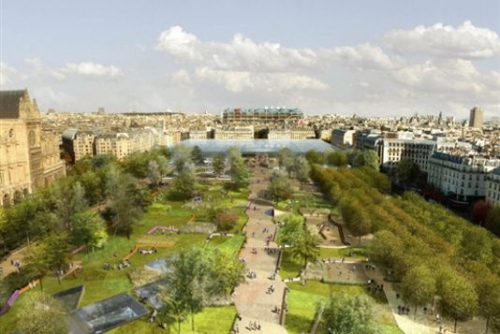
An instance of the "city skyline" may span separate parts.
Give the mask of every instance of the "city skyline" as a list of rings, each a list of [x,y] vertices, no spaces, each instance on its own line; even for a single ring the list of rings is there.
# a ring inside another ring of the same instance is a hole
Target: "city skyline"
[[[472,3],[458,3],[449,0],[408,3],[392,0],[379,1],[375,4],[361,1],[343,2],[322,0],[311,3],[303,1],[246,2],[238,1],[219,1],[217,6],[203,6],[203,2],[150,1],[146,3],[125,3],[115,0],[102,3],[95,1],[80,2],[46,1],[42,3],[4,0],[1,4],[1,90],[28,88],[42,110],[53,108],[62,111],[96,111],[100,106],[111,112],[141,111],[171,111],[218,113],[228,107],[253,107],[276,106],[297,107],[309,114],[335,113],[368,116],[409,116],[414,113],[443,115],[466,119],[474,105],[482,109],[486,120],[500,113],[500,26],[500,4],[493,0],[483,0]]]

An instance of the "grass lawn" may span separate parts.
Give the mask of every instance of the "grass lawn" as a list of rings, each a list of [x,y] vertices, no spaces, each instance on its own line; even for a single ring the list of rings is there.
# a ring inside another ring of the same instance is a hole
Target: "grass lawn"
[[[229,255],[237,256],[240,249],[242,245],[245,240],[245,236],[241,235],[236,235],[230,238],[226,237],[222,237],[220,238],[225,238],[225,241],[216,246],[218,249],[225,253]],[[213,246],[210,241],[210,243],[209,244]]]
[[[334,258],[338,259],[343,257],[350,260],[364,260],[366,257],[366,249],[362,248],[353,247],[345,248],[325,248],[321,247],[320,252],[319,259],[328,258]],[[348,254],[351,253],[351,255]]]
[[[187,223],[193,213],[196,215],[196,210],[185,206],[183,202],[156,202],[151,205],[141,220],[134,226],[134,230],[130,240],[122,236],[110,236],[104,248],[91,252],[89,261],[85,252],[73,256],[72,261],[82,261],[83,268],[76,277],[67,277],[62,282],[61,286],[54,277],[47,277],[43,279],[45,293],[50,294],[81,285],[86,286],[80,308],[123,292],[130,292],[133,288],[127,274],[131,270],[141,267],[148,262],[153,261],[157,258],[163,258],[182,249],[197,245],[206,246],[206,234],[173,234],[157,236],[159,238],[168,238],[170,248],[158,248],[158,253],[147,255],[135,254],[130,260],[133,266],[120,270],[110,270],[106,271],[102,268],[104,263],[117,264],[133,249],[138,240],[145,237],[151,227],[159,225],[180,227]],[[190,325],[186,322],[182,327],[182,333],[228,333],[236,314],[235,306],[206,308],[202,313],[195,315],[195,323],[196,331],[192,332]],[[26,292],[18,299],[9,312],[1,317],[0,326],[0,333],[9,333],[15,330],[17,313],[29,311],[29,303],[32,292]],[[247,220],[245,212],[248,194],[248,188],[238,192],[230,192],[223,201],[229,206],[235,208],[240,218],[234,230],[239,233]],[[110,333],[165,333],[166,331],[159,328],[148,322],[147,317],[111,331]],[[236,256],[245,238],[243,235],[238,234],[230,238],[223,237],[212,240],[207,247],[217,247],[223,251]],[[219,201],[221,185],[210,186],[208,192],[212,192],[215,201]],[[201,216],[203,211],[200,207],[199,211]],[[229,196],[233,199],[232,203]]]
[[[286,278],[297,277],[299,274],[302,267],[303,266],[299,263],[294,259],[293,260],[290,250],[291,249],[285,248],[283,252],[283,254],[280,267],[280,275],[282,278]]]
[[[210,334],[229,333],[234,320],[236,316],[236,308],[233,306],[228,306],[226,307],[210,307],[206,308],[200,313],[195,315],[194,323],[195,325],[195,331],[191,331],[191,319],[189,316],[181,325],[181,334],[207,333]],[[107,333],[114,334],[164,334],[168,332],[163,329],[160,329],[157,324],[148,322],[149,318],[150,317],[146,316],[142,318],[126,325],[117,328]],[[171,327],[170,332],[173,333],[177,333],[177,327]]]
[[[344,292],[350,295],[368,295],[367,291],[363,287],[352,285],[328,284],[315,281],[309,281],[305,286],[300,283],[289,283],[287,285],[290,290],[288,297],[288,312],[286,317],[285,326],[289,333],[294,333],[309,332],[313,324],[315,313],[317,303],[322,300],[326,300],[330,294],[334,294]],[[370,295],[374,300],[373,317],[378,324],[382,327],[384,333],[397,334],[403,333],[397,326],[391,312],[384,294],[379,294],[375,296]]]

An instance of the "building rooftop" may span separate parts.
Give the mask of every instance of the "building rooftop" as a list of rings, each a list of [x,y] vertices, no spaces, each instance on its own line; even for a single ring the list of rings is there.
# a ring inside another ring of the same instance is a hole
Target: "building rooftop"
[[[0,119],[15,119],[19,118],[19,106],[21,98],[28,92],[25,90],[15,90],[13,91],[0,91]]]

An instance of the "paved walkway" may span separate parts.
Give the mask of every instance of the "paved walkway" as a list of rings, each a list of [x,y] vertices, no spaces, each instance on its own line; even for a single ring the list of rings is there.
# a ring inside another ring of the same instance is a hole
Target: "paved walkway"
[[[238,286],[235,291],[234,301],[241,319],[236,321],[234,330],[238,333],[266,333],[279,334],[288,332],[280,324],[280,317],[278,313],[272,311],[276,308],[281,308],[286,285],[282,281],[280,276],[276,275],[273,281],[269,277],[276,269],[278,254],[269,254],[265,251],[266,239],[274,236],[276,227],[268,213],[274,207],[262,204],[266,201],[259,201],[259,196],[267,187],[271,170],[256,167],[254,171],[254,178],[250,186],[250,205],[248,211],[249,220],[244,230],[247,235],[247,243],[240,253],[240,258],[245,260],[247,270],[256,273],[256,278],[247,278],[245,283]],[[392,284],[383,280],[383,274],[378,270],[368,272],[368,277],[384,284],[384,291],[393,314],[398,326],[405,334],[435,334],[440,333],[452,333],[454,326],[452,319],[446,319],[440,324],[436,322],[435,317],[430,306],[426,314],[421,307],[414,314],[414,308],[410,305],[410,315],[403,315],[398,313],[398,305],[403,305],[403,301],[397,297],[397,292]],[[467,322],[458,324],[457,333],[466,334],[473,334],[484,333],[485,321],[475,319]],[[277,248],[276,242],[270,241],[269,248]],[[346,262],[357,262],[355,258],[346,258]],[[274,288],[274,293],[267,293],[271,284]],[[337,247],[327,246],[325,248],[344,248],[344,246]]]
[[[255,272],[255,278],[247,278],[245,283],[238,286],[235,290],[235,304],[241,319],[236,321],[234,330],[239,333],[288,333],[280,323],[280,314],[274,310],[281,309],[284,293],[286,286],[282,281],[280,276],[276,275],[274,280],[270,279],[271,274],[274,274],[277,266],[278,253],[271,253],[266,251],[266,240],[270,239],[268,247],[272,249],[278,248],[273,240],[276,229],[271,216],[267,214],[273,207],[269,205],[262,205],[262,201],[256,201],[262,190],[266,189],[268,182],[269,170],[257,167],[254,172],[254,178],[250,186],[251,191],[249,208],[247,211],[249,218],[244,230],[247,235],[247,241],[239,256],[245,261],[247,272]],[[273,293],[268,289],[273,286]],[[259,331],[256,327],[260,327]]]

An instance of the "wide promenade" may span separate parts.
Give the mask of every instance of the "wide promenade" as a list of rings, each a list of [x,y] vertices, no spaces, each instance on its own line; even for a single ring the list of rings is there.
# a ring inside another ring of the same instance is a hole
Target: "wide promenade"
[[[249,218],[244,230],[247,236],[247,241],[239,256],[241,260],[245,262],[247,271],[255,274],[253,278],[247,277],[245,283],[239,285],[235,291],[234,301],[241,320],[237,320],[233,331],[237,333],[253,333],[257,332],[279,334],[288,332],[280,324],[282,302],[286,286],[282,281],[279,274],[275,274],[278,260],[278,252],[269,251],[277,248],[274,238],[276,231],[276,226],[272,220],[271,212],[274,207],[261,198],[262,192],[268,187],[270,171],[256,166],[250,187],[251,192],[247,211]],[[274,280],[270,278],[274,274]]]

